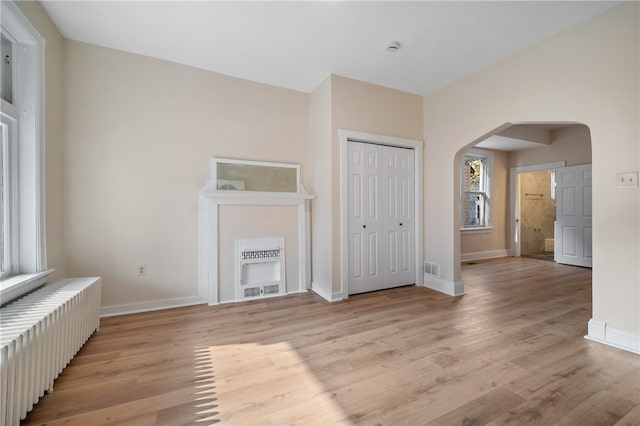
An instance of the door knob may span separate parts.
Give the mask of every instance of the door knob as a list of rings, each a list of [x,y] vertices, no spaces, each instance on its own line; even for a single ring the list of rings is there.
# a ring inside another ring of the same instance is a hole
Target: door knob
[[[362,227],[364,229],[366,229],[366,224],[363,224]]]
[[[399,223],[399,226],[403,226],[403,223]]]

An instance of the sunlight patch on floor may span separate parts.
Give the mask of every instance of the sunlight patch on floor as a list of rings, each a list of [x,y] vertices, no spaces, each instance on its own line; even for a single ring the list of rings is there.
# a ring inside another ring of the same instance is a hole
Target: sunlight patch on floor
[[[198,404],[202,411],[197,415],[206,415],[209,422],[213,418],[225,424],[349,424],[345,413],[323,386],[293,348],[286,341],[268,345],[251,343],[195,348],[198,380],[198,393],[204,398]],[[207,407],[211,400],[215,398],[215,405]]]

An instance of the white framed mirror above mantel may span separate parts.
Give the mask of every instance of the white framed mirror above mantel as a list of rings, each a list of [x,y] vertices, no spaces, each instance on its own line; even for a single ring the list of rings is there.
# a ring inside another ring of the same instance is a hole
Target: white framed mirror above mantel
[[[300,166],[296,164],[264,162],[230,159],[212,158],[212,175],[199,193],[199,260],[198,287],[199,297],[207,301],[209,305],[237,301],[235,284],[229,275],[237,268],[228,252],[233,249],[229,239],[275,237],[288,236],[287,246],[287,256],[294,257],[287,262],[291,267],[292,277],[287,277],[286,293],[306,292],[310,284],[310,202],[315,196],[307,193],[300,181]],[[265,211],[271,216],[264,219]]]

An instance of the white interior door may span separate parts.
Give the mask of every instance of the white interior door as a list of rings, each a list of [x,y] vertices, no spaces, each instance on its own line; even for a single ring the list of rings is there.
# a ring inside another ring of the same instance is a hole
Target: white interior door
[[[348,142],[348,216],[349,294],[353,294],[377,290],[415,283],[415,248],[414,192],[415,178],[413,150],[358,142]]]
[[[555,246],[555,253],[554,258],[556,262],[565,264],[588,267],[592,267],[592,173],[591,164],[587,164],[556,169],[556,203]]]

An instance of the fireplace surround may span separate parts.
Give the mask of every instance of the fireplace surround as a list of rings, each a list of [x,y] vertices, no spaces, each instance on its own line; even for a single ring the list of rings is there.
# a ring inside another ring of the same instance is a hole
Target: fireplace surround
[[[257,215],[261,206],[297,206],[297,246],[295,251],[297,259],[285,259],[289,261],[295,261],[299,263],[297,280],[292,280],[298,283],[294,288],[285,286],[286,278],[284,271],[285,256],[284,243],[281,251],[282,259],[282,264],[279,269],[282,274],[282,289],[279,294],[305,292],[309,287],[311,278],[309,266],[310,262],[310,202],[315,196],[307,193],[302,184],[298,182],[296,192],[270,192],[239,190],[218,189],[217,172],[217,164],[222,160],[218,159],[212,159],[212,176],[199,193],[199,257],[198,287],[199,297],[207,301],[209,305],[245,300],[245,297],[239,297],[238,292],[234,290],[235,297],[221,297],[221,286],[233,285],[235,288],[235,283],[221,282],[220,277],[220,251],[219,242],[220,226],[225,225],[219,223],[221,206],[245,206],[250,209],[255,207]],[[248,163],[268,166],[277,163],[247,162]],[[264,233],[270,234],[269,229],[264,229]],[[299,180],[299,168],[296,176]],[[235,265],[223,265],[228,268]],[[266,290],[272,291],[273,287]],[[239,234],[238,238],[244,238]]]

